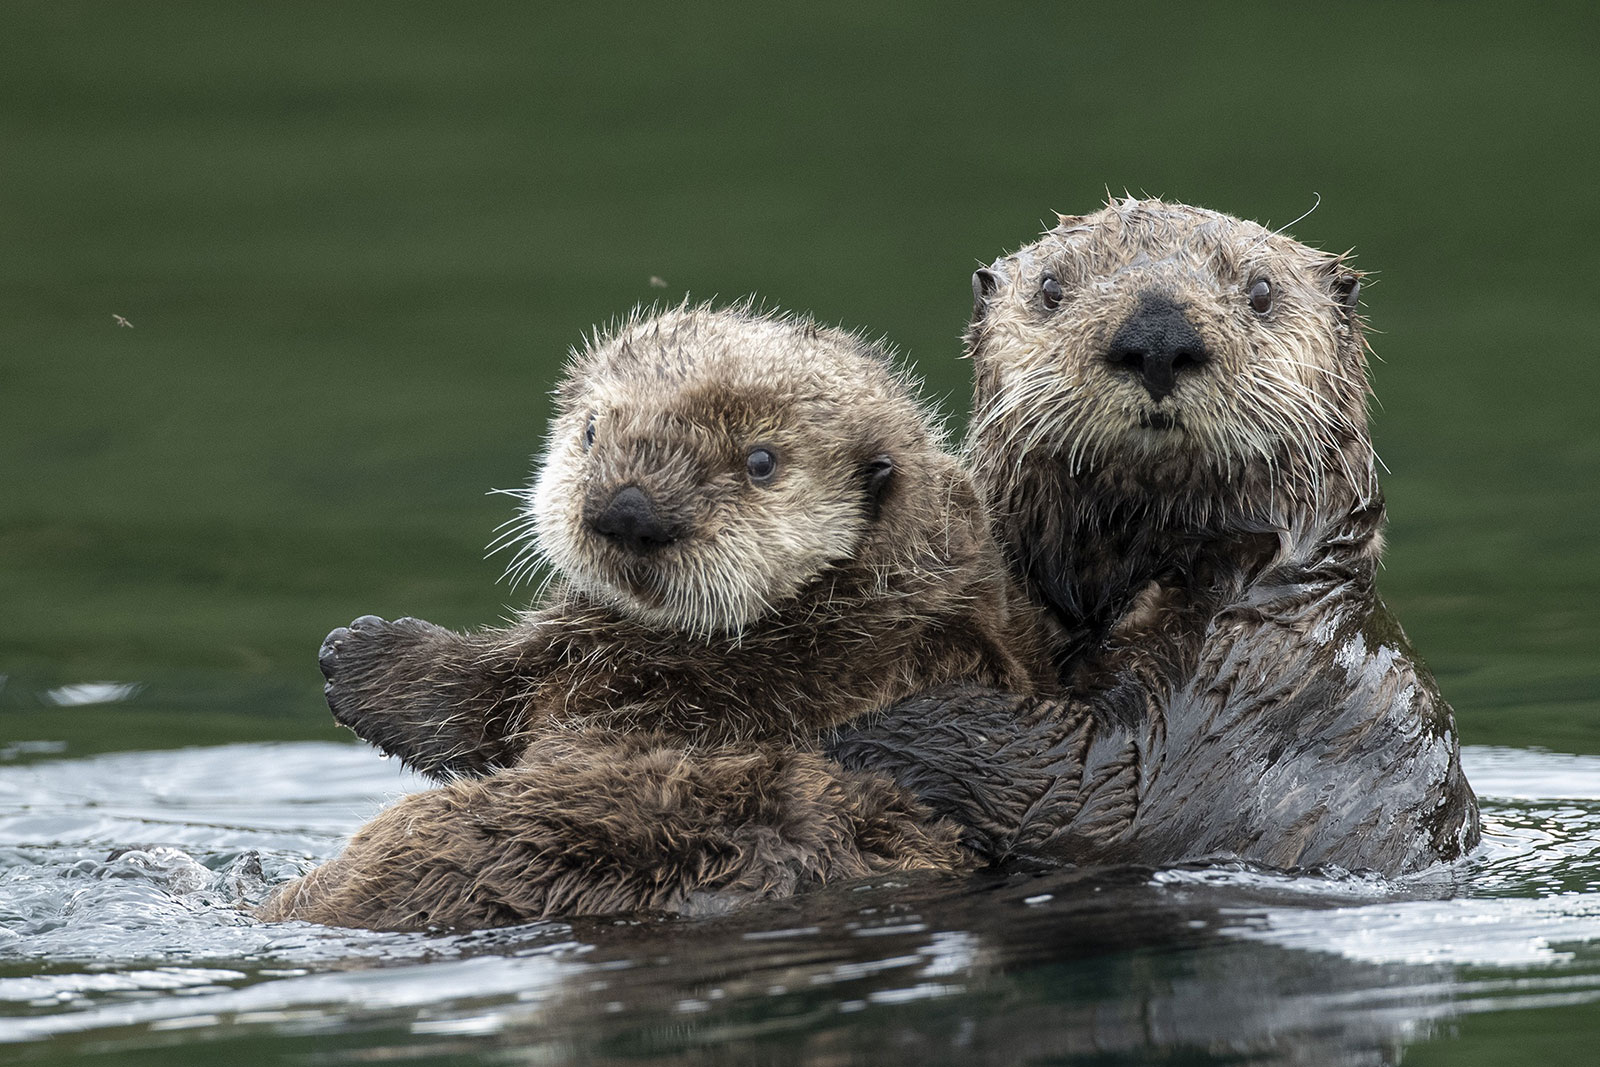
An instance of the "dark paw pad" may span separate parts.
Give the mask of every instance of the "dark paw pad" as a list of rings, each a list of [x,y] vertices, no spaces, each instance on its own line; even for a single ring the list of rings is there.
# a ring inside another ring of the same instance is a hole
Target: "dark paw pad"
[[[326,680],[332,684],[342,665],[351,657],[346,653],[352,653],[359,647],[368,643],[381,629],[391,626],[386,620],[374,615],[367,615],[354,620],[349,626],[336,628],[328,633],[319,651],[319,665]]]
[[[440,637],[448,632],[422,620],[406,617],[391,622],[370,614],[329,632],[319,651],[319,665],[326,680],[323,690],[335,720],[371,741],[368,724],[375,716],[387,718],[415,701],[418,690],[428,688],[426,677],[437,666],[440,656]]]
[[[335,720],[364,736],[362,723],[370,716],[383,711],[403,688],[407,675],[406,656],[432,626],[419,620],[406,618],[392,622],[368,614],[328,633],[319,652],[319,665],[325,678],[324,693]]]

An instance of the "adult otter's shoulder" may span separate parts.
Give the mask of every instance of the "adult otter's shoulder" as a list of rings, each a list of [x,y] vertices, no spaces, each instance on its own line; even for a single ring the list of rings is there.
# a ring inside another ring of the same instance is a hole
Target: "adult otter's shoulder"
[[[1282,867],[1330,864],[1398,873],[1459,856],[1479,838],[1475,799],[1460,770],[1453,715],[1373,588],[1384,514],[1365,417],[1367,385],[1357,274],[1346,262],[1255,224],[1191,206],[1125,199],[1087,217],[1066,217],[1039,241],[974,274],[975,315],[967,338],[977,377],[970,456],[1014,574],[1056,620],[1055,656],[1068,697],[1042,705],[975,690],[912,701],[835,748],[845,765],[893,770],[937,809],[973,826],[972,842],[994,857],[1036,853],[1082,861],[1159,862],[1227,853]]]
[[[953,828],[933,824],[885,778],[834,779],[814,747],[828,729],[930,687],[961,680],[1024,692],[1049,683],[1035,609],[1015,596],[972,485],[904,376],[882,350],[840,330],[738,310],[686,307],[630,321],[578,354],[559,390],[549,443],[514,539],[526,538],[513,571],[544,559],[556,576],[547,601],[510,627],[460,635],[414,620],[365,619],[330,635],[322,659],[337,720],[419,770],[445,779],[490,775],[405,800],[361,831],[347,854],[288,893],[278,915],[360,925],[479,924],[628,906],[683,909],[704,891],[774,892],[814,877],[959,862]],[[650,797],[606,819],[595,805],[630,781]],[[610,851],[649,871],[631,882],[594,858]],[[696,768],[684,763],[686,745],[706,746]],[[573,769],[605,752],[592,773]],[[481,834],[485,818],[505,832]]]

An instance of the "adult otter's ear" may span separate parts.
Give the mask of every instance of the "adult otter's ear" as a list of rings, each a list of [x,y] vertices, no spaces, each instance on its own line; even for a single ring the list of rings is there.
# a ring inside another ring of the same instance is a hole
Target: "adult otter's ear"
[[[1327,281],[1334,301],[1339,310],[1342,321],[1353,328],[1359,327],[1359,297],[1362,276],[1360,272],[1346,266],[1343,256],[1326,265]]]
[[[1014,273],[1026,271],[1028,262],[1025,251],[1006,258],[998,259],[988,266],[975,271],[972,277],[974,303],[973,312],[964,335],[965,351],[963,358],[973,358],[978,351],[988,315],[1003,288],[1011,283]]]
[[[1353,314],[1357,311],[1359,293],[1361,286],[1361,274],[1355,271],[1347,270],[1340,270],[1336,275],[1333,284],[1334,295],[1340,304],[1346,309],[1347,313]]]
[[[1002,283],[1003,275],[992,266],[978,269],[972,276],[972,285],[974,301],[972,316],[974,321],[980,320],[986,313],[990,301]]]
[[[894,465],[893,458],[886,454],[881,454],[871,458],[865,465],[864,469],[869,521],[876,521],[881,513],[882,501],[893,479]]]
[[[977,326],[989,312],[989,307],[1002,285],[1011,280],[1010,272],[1006,272],[1004,259],[997,259],[988,266],[973,270],[973,321],[971,325]]]

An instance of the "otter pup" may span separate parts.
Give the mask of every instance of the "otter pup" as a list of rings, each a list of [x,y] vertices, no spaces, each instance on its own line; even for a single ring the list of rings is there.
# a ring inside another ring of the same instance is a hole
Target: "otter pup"
[[[1374,589],[1385,513],[1366,421],[1367,382],[1357,273],[1343,256],[1325,254],[1253,223],[1194,207],[1128,198],[1086,217],[1065,217],[1038,241],[974,274],[975,313],[966,341],[977,375],[969,456],[1014,576],[1054,620],[1053,655],[1066,696],[1047,703],[969,688],[912,700],[833,748],[845,766],[893,771],[937,810],[969,826],[968,843],[992,860],[1036,854],[1079,861],[1166,863],[1224,853],[1280,867],[1331,865],[1399,874],[1460,856],[1478,841],[1477,805],[1461,769],[1453,714]]]
[[[507,628],[460,635],[416,620],[362,619],[329,635],[322,658],[335,719],[417,769],[446,780],[489,774],[404,800],[362,829],[344,855],[284,892],[268,913],[350,926],[483,925],[595,910],[692,910],[708,891],[770,896],[809,880],[961,862],[953,828],[933,822],[884,777],[838,775],[812,749],[829,729],[924,689],[962,679],[1021,693],[1048,683],[1034,609],[1013,595],[972,485],[904,375],[880,348],[806,320],[689,306],[628,322],[578,353],[560,387],[547,450],[513,535],[516,575],[545,560],[555,575],[547,601]],[[622,796],[621,784],[651,797],[606,819],[601,798]]]

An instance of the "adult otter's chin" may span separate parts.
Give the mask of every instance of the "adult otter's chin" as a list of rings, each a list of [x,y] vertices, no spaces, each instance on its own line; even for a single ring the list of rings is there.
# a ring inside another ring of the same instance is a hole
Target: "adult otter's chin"
[[[1069,697],[1034,702],[969,687],[906,701],[833,749],[845,766],[888,770],[938,810],[970,826],[969,843],[995,860],[1037,854],[1081,862],[1167,862],[1224,854],[1282,867],[1332,865],[1398,874],[1459,856],[1478,841],[1476,801],[1460,770],[1453,715],[1374,589],[1384,513],[1365,420],[1366,376],[1356,273],[1344,262],[1254,224],[1188,206],[1125,199],[1087,217],[1066,217],[1038,242],[974,275],[975,315],[966,340],[977,370],[971,460],[1014,574],[1055,619],[1054,655]]]

